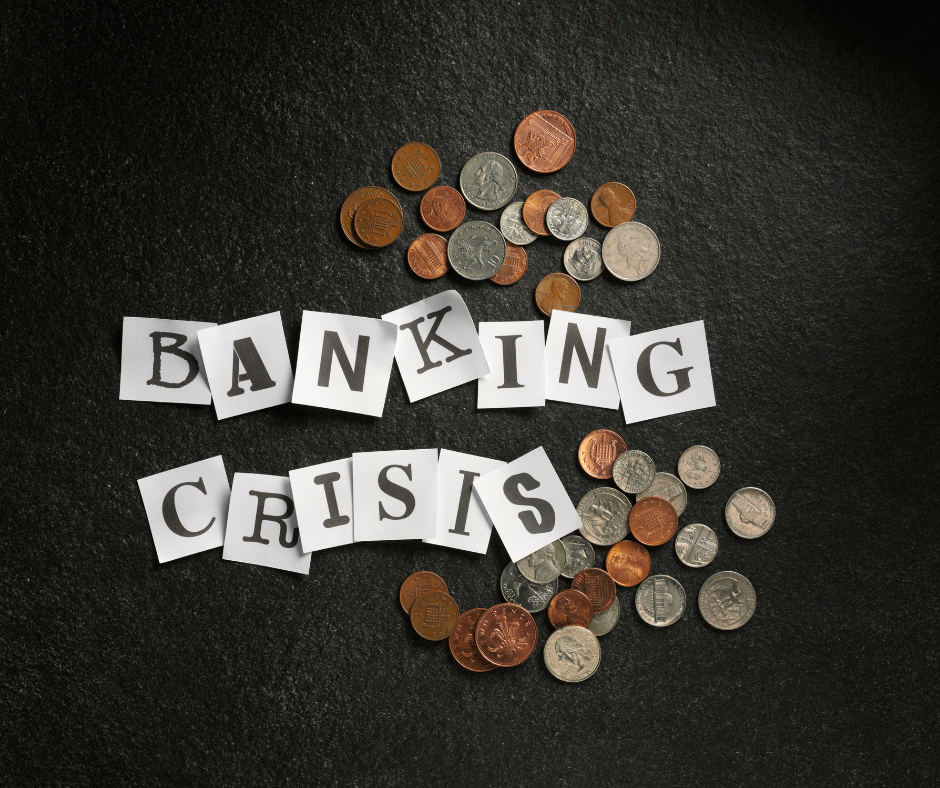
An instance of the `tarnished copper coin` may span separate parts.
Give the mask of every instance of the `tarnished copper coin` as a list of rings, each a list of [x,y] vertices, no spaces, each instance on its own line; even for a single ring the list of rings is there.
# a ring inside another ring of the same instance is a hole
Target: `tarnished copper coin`
[[[357,235],[354,228],[354,217],[359,207],[364,203],[372,199],[380,198],[392,201],[401,210],[401,206],[398,200],[391,192],[377,187],[370,186],[355,190],[344,202],[340,214],[340,224],[344,234],[353,244],[364,249],[371,249],[375,248],[364,243]]]
[[[526,116],[517,127],[513,140],[515,152],[524,166],[538,173],[553,173],[565,166],[573,157],[576,147],[576,134],[572,125],[562,114],[549,110],[539,110]]]
[[[458,624],[460,613],[459,608],[455,600],[446,593],[438,591],[429,591],[419,596],[414,602],[409,613],[412,626],[419,635],[427,640],[438,641],[447,638],[454,632]]]
[[[571,625],[580,626],[586,628],[590,625],[594,614],[593,605],[590,599],[580,591],[572,589],[567,589],[556,594],[549,604],[548,613],[550,623],[557,629]]]
[[[519,281],[527,269],[527,254],[524,248],[506,240],[506,254],[504,262],[496,273],[489,280],[502,285],[510,285]]]
[[[360,240],[374,247],[381,247],[389,245],[398,238],[402,231],[403,225],[403,213],[398,204],[384,198],[376,198],[363,203],[356,212],[353,223],[355,231]]]
[[[435,234],[426,233],[413,240],[409,246],[407,253],[407,262],[412,271],[417,275],[425,279],[437,279],[449,270],[447,259],[447,239]]]
[[[547,189],[537,191],[530,195],[524,202],[522,210],[523,221],[530,230],[540,236],[549,236],[550,232],[547,225],[546,216],[549,207],[561,197],[558,193]]]
[[[624,540],[614,545],[609,549],[606,559],[606,568],[608,573],[617,584],[624,587],[632,587],[638,585],[645,580],[650,571],[651,563],[649,552],[642,545],[632,541]]]
[[[420,214],[422,219],[428,227],[439,232],[448,232],[456,228],[462,222],[466,212],[466,204],[462,195],[455,189],[448,186],[442,185],[430,189],[423,197],[420,204]]]
[[[458,621],[457,627],[449,637],[449,648],[456,661],[463,667],[474,672],[484,672],[492,670],[497,667],[483,658],[476,645],[475,636],[475,629],[480,617],[486,612],[484,608],[474,608],[461,614]]]
[[[534,652],[538,639],[538,629],[532,616],[522,607],[513,603],[502,603],[489,608],[479,619],[475,631],[475,642],[482,656],[489,662],[499,667],[513,667],[525,661]]]
[[[412,574],[406,578],[400,589],[399,595],[400,603],[404,611],[408,614],[417,597],[429,591],[440,591],[448,594],[448,588],[444,580],[433,572],[425,571],[420,571]]]
[[[440,160],[436,152],[426,144],[413,142],[403,146],[394,154],[392,162],[392,174],[397,183],[403,188],[410,191],[422,191],[430,187],[438,178],[441,168]]]
[[[648,546],[658,546],[666,543],[675,535],[678,527],[678,516],[675,508],[667,499],[654,496],[650,496],[638,500],[631,510],[629,517],[630,530],[634,537],[641,543]]]
[[[535,293],[536,304],[540,311],[547,316],[551,316],[553,309],[571,312],[576,311],[580,302],[581,292],[578,283],[569,275],[561,273],[551,273],[542,278],[537,287]]]
[[[616,585],[610,575],[604,570],[597,568],[590,568],[580,571],[572,581],[571,588],[584,594],[591,602],[595,615],[609,609],[616,597]]]
[[[578,451],[578,460],[583,470],[595,479],[612,479],[612,465],[619,455],[628,450],[625,441],[615,432],[605,429],[599,429],[591,432],[581,441]]]
[[[595,219],[602,225],[609,228],[632,220],[636,210],[636,199],[632,191],[626,185],[616,182],[610,182],[602,185],[593,193],[590,203],[591,212]]]

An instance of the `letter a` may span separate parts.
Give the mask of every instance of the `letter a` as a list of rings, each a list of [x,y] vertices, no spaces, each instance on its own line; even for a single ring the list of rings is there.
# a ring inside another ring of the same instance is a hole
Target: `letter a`
[[[233,341],[233,360],[232,387],[226,394],[231,397],[245,393],[239,384],[245,381],[251,381],[250,391],[257,391],[275,387],[276,383],[271,379],[251,338],[247,337]],[[243,365],[245,372],[240,374],[240,369]]]

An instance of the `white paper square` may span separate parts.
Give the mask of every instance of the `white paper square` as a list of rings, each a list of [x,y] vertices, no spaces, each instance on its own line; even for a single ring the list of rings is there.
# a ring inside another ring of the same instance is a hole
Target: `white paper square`
[[[353,469],[351,457],[290,471],[289,475],[304,552],[316,551],[353,543]]]
[[[486,553],[492,530],[492,523],[473,491],[473,484],[475,480],[504,465],[503,461],[495,460],[441,449],[438,462],[437,513],[436,536],[423,540],[428,543],[481,554]]]
[[[471,317],[463,300],[455,290],[449,290],[382,316],[384,320],[395,323],[399,328],[395,357],[411,403],[476,379],[490,371]],[[437,330],[432,333],[432,329],[439,320]]]
[[[554,310],[551,317],[546,344],[546,399],[612,409],[619,407],[620,397],[611,362],[605,349],[611,342],[629,335],[631,321]],[[568,358],[565,353],[566,344],[570,345]]]
[[[280,312],[274,312],[198,331],[198,337],[218,420],[267,408],[290,401],[293,384],[293,377]],[[239,378],[253,372],[251,379],[234,380],[237,374]],[[236,348],[241,348],[241,352],[236,355]],[[237,371],[233,369],[238,358]]]
[[[354,542],[430,538],[435,536],[435,521],[437,510],[437,449],[424,449],[353,453]]]
[[[493,408],[536,407],[545,406],[545,344],[544,321],[483,322],[479,323],[479,338],[489,365],[492,372],[478,379],[478,392],[477,407],[481,409]]]
[[[622,399],[625,422],[629,424],[653,418],[709,407],[715,407],[716,403],[705,332],[704,321],[690,323],[649,332],[613,342],[609,349]]]
[[[562,483],[543,448],[540,447],[475,481],[474,487],[484,508],[494,525],[512,561],[518,561],[538,549],[580,528],[581,521]],[[546,515],[549,511],[553,522],[548,523],[550,530],[542,530],[546,524]],[[521,499],[539,500],[538,506],[527,504]],[[506,495],[516,497],[519,502],[515,502]],[[535,529],[534,533],[525,526]]]
[[[207,405],[211,403],[211,396],[203,365],[197,334],[199,330],[214,327],[216,323],[129,317],[124,317],[121,356],[120,400],[130,400]],[[155,353],[155,347],[162,349]]]
[[[348,315],[303,311],[296,375],[292,399],[295,403],[382,417],[398,333],[397,325],[386,321]]]
[[[311,555],[302,550],[289,477],[257,474],[234,473],[223,554],[223,559],[258,565],[305,574],[309,574]],[[260,528],[256,529],[256,519],[260,519]],[[254,540],[259,537],[267,544]]]
[[[229,484],[221,455],[137,480],[147,514],[159,562],[161,563],[222,546],[225,532],[230,493]]]

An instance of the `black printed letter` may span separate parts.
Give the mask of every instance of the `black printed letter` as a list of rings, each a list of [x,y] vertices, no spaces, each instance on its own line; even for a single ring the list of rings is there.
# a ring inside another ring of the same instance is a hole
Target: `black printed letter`
[[[226,393],[230,397],[240,395],[245,392],[238,384],[247,380],[251,381],[250,391],[255,391],[275,387],[275,382],[271,379],[251,338],[249,337],[233,341],[233,363],[232,388]],[[244,367],[245,372],[239,375],[240,365]]]
[[[589,360],[577,323],[568,323],[565,340],[559,382],[566,385],[569,381],[569,377],[573,352],[577,353],[578,359],[589,388],[597,388],[600,374],[606,335],[606,328],[598,328],[596,332],[595,341],[592,359]]]
[[[293,548],[298,544],[299,530],[296,526],[291,541],[287,540],[287,527],[286,519],[292,516],[295,508],[292,499],[288,496],[275,493],[249,491],[249,495],[257,497],[258,501],[253,535],[249,537],[243,537],[244,542],[256,542],[265,545],[269,544],[269,540],[261,537],[261,528],[263,521],[268,520],[280,524],[279,543],[283,548]],[[268,498],[282,500],[285,505],[285,512],[280,515],[271,515],[264,512],[265,503]]]
[[[662,341],[652,344],[643,351],[638,359],[637,370],[638,379],[645,390],[651,394],[661,397],[672,396],[683,392],[691,387],[689,373],[693,367],[671,371],[667,373],[675,376],[677,383],[677,389],[672,392],[665,392],[659,389],[652,376],[651,363],[651,354],[655,347],[662,345],[672,347],[680,356],[683,354],[679,337],[673,342]]]
[[[180,349],[187,339],[185,335],[166,332],[154,332],[150,334],[153,342],[153,370],[152,377],[146,384],[169,388],[181,388],[187,385],[195,379],[198,373],[198,363],[196,358],[192,353]],[[169,353],[184,359],[188,365],[188,372],[185,378],[179,383],[168,382],[161,379],[161,358],[163,353]],[[170,339],[172,344],[168,345],[162,345],[162,339]]]
[[[412,478],[411,465],[404,466],[400,465],[388,465],[380,471],[378,482],[381,491],[405,504],[405,512],[399,516],[390,515],[385,509],[380,500],[379,505],[379,520],[387,519],[396,520],[403,520],[412,514],[416,505],[415,497],[410,490],[393,482],[388,479],[388,473],[392,468],[402,469],[410,482]]]
[[[481,475],[476,472],[462,470],[458,472],[463,476],[463,482],[454,526],[447,532],[462,535],[470,535],[466,530],[466,524],[469,506],[472,493],[473,479]]]
[[[537,498],[530,498],[523,496],[518,488],[521,487],[529,492],[539,487],[540,483],[528,473],[520,473],[510,477],[504,482],[503,491],[507,499],[513,504],[535,508],[541,516],[541,523],[531,511],[520,512],[519,517],[526,530],[532,534],[547,533],[553,529],[555,522],[555,511],[548,501]]]
[[[516,341],[522,335],[508,335],[495,337],[502,342],[503,352],[504,381],[502,385],[498,386],[499,389],[516,388],[525,387],[518,382],[518,375],[516,345]]]
[[[177,512],[175,502],[175,495],[182,486],[192,486],[205,495],[206,491],[203,479],[199,478],[198,482],[183,482],[173,487],[165,496],[162,509],[164,519],[167,525],[174,534],[185,537],[194,537],[205,533],[214,523],[217,518],[213,517],[205,527],[198,531],[189,531],[182,523]]]
[[[426,339],[422,340],[417,326],[426,319],[419,318],[400,326],[400,330],[410,329],[412,333],[423,361],[423,366],[417,370],[418,375],[441,365],[443,362],[431,360],[428,354],[428,347],[433,340],[452,353],[445,359],[447,363],[472,353],[472,349],[460,349],[436,333],[444,317],[453,307],[447,306],[439,310],[428,314],[428,319],[433,317],[434,321]]]
[[[332,359],[334,353],[350,389],[357,392],[363,391],[370,336],[359,335],[354,369],[350,364],[348,357],[340,341],[339,334],[334,331],[325,331],[318,382],[319,387],[328,387],[330,382]]]
[[[328,528],[344,525],[350,521],[349,517],[345,515],[340,516],[334,485],[335,482],[339,481],[341,477],[339,473],[332,472],[314,477],[313,482],[317,485],[323,485],[329,512],[329,518],[323,521],[323,527]]]

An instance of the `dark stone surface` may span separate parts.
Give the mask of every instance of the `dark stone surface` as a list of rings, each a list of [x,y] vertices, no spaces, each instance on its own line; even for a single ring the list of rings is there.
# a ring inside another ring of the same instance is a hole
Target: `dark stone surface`
[[[411,4],[343,4],[199,3],[188,10],[153,10],[144,4],[5,6],[2,18],[0,220],[4,458],[0,575],[0,781],[5,785],[681,785],[929,785],[936,754],[937,681],[936,390],[938,207],[936,19],[894,7],[819,10],[816,3],[629,3],[507,4],[505,16],[471,3],[440,9]],[[461,164],[481,149],[511,153],[511,133],[525,113],[541,107],[562,111],[578,129],[578,153],[561,173],[540,178],[521,170],[520,196],[542,186],[585,200],[604,180],[624,180],[639,197],[638,219],[657,230],[664,255],[656,274],[632,286],[605,276],[583,287],[582,312],[632,318],[635,332],[705,319],[719,407],[623,428],[620,413],[560,404],[525,412],[476,412],[473,384],[411,405],[395,371],[381,421],[287,405],[217,423],[212,409],[118,401],[120,330],[122,315],[227,321],[281,309],[293,355],[303,308],[374,316],[453,286],[478,320],[532,319],[534,284],[561,265],[561,244],[542,239],[530,247],[530,271],[516,287],[416,279],[404,267],[405,244],[419,232],[418,196],[397,191],[406,209],[406,233],[393,247],[368,255],[346,244],[336,225],[340,203],[356,186],[390,184],[391,153],[409,139],[432,143],[444,161],[441,182],[455,185]],[[315,555],[309,578],[223,561],[218,550],[158,566],[136,484],[137,478],[221,453],[229,471],[276,473],[361,450],[437,446],[506,459],[544,444],[575,501],[594,485],[576,465],[575,447],[586,431],[611,426],[668,469],[693,442],[714,446],[725,464],[718,484],[691,497],[684,523],[702,520],[717,529],[721,551],[710,570],[684,569],[667,546],[653,551],[653,569],[678,577],[693,604],[682,622],[661,632],[640,623],[626,591],[620,627],[603,639],[602,669],[584,685],[561,685],[536,657],[518,669],[470,676],[441,645],[418,640],[397,605],[398,583],[419,567],[441,573],[462,607],[495,604],[505,554],[497,538],[484,558],[411,543],[357,545]],[[742,571],[756,586],[760,606],[753,621],[735,634],[711,631],[693,603],[703,579],[720,568]],[[751,543],[731,536],[720,517],[729,493],[751,483],[773,493],[779,520],[766,538]]]

